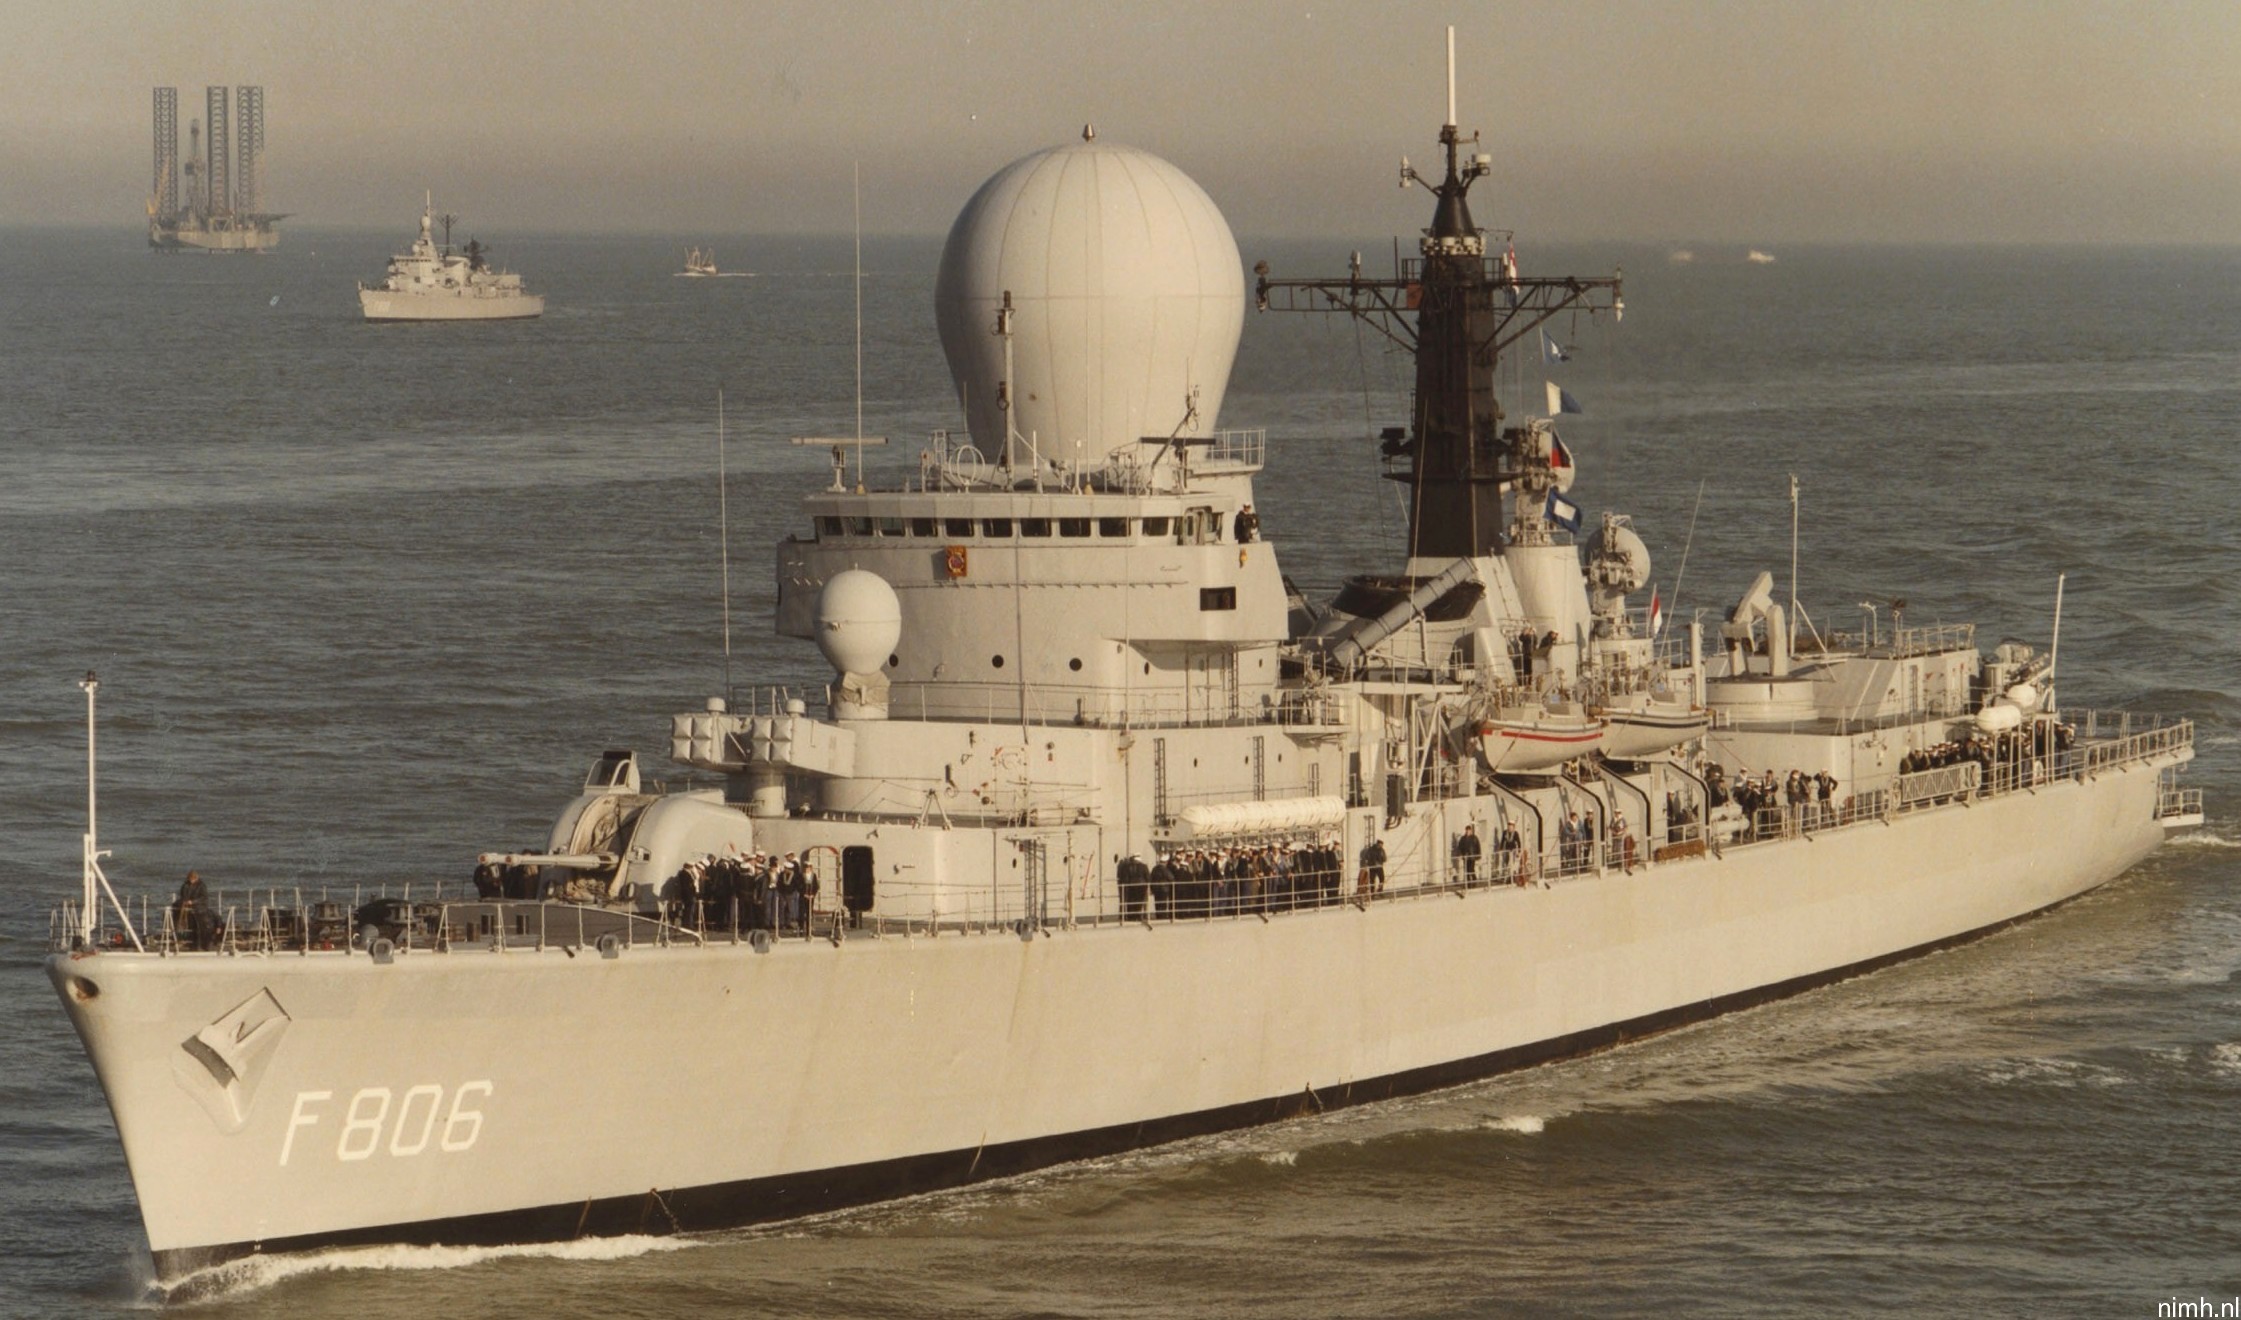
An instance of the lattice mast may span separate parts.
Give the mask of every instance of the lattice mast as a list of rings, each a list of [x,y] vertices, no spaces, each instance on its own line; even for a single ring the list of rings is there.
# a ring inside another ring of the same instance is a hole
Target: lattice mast
[[[263,92],[261,85],[242,85],[237,88],[235,109],[237,120],[234,202],[235,212],[248,217],[262,216],[264,210],[262,181],[265,146],[265,122]]]
[[[1491,155],[1474,151],[1466,161],[1455,116],[1453,28],[1448,29],[1448,118],[1439,136],[1446,163],[1442,180],[1432,185],[1403,159],[1400,182],[1426,186],[1437,198],[1432,222],[1419,239],[1419,258],[1404,261],[1393,279],[1363,278],[1358,255],[1349,276],[1342,280],[1272,279],[1265,262],[1256,266],[1260,309],[1350,312],[1414,354],[1416,365],[1414,404],[1406,432],[1389,435],[1386,452],[1403,464],[1389,475],[1411,487],[1408,553],[1412,558],[1449,559],[1498,553],[1503,543],[1503,493],[1532,466],[1547,467],[1526,428],[1505,432],[1495,384],[1500,352],[1562,310],[1618,310],[1620,278],[1519,277],[1506,257],[1488,256],[1485,232],[1476,226],[1467,201],[1472,185],[1491,171]]]
[[[222,85],[206,86],[205,140],[207,152],[204,186],[204,198],[208,216],[217,216],[229,210],[232,202],[232,184],[230,124],[228,87]]]
[[[152,218],[171,219],[179,210],[179,188],[178,97],[176,87],[155,87],[153,95],[153,166],[149,211]]]

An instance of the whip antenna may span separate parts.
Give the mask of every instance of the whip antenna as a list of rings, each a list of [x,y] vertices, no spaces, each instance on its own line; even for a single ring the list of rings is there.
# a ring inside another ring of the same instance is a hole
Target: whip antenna
[[[854,283],[856,335],[855,354],[856,382],[856,423],[857,491],[863,491],[863,348],[860,161],[853,163],[854,230]]]
[[[724,392],[719,388],[718,474],[719,478],[719,528],[722,600],[721,604],[725,694],[728,701],[732,693],[732,648],[729,603],[728,544],[728,494],[726,472]]]

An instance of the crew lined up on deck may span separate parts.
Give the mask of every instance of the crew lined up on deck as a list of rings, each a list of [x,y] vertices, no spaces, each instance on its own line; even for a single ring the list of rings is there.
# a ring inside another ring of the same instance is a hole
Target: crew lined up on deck
[[[2030,782],[2043,775],[2045,757],[2070,752],[2075,742],[2075,728],[2070,725],[2045,720],[2029,729],[2008,730],[1986,738],[1973,735],[1959,742],[1942,742],[1918,751],[1911,751],[1901,760],[1900,773],[1919,773],[1972,760],[1980,766],[1980,786],[1993,786],[2003,767],[2030,766]]]
[[[1129,919],[1267,912],[1337,904],[1341,900],[1343,858],[1334,840],[1313,843],[1273,844],[1169,850],[1148,864],[1139,854],[1121,859],[1115,867],[1124,917]]]
[[[1739,769],[1731,787],[1724,769],[1716,762],[1710,765],[1704,778],[1712,807],[1716,808],[1732,800],[1740,808],[1753,837],[1770,837],[1788,828],[1814,829],[1838,824],[1840,814],[1835,795],[1840,781],[1827,769],[1809,773],[1794,768],[1778,778],[1776,770],[1768,769],[1755,779],[1747,767]],[[1780,820],[1768,819],[1761,812],[1780,809]]]
[[[666,906],[670,921],[715,929],[768,930],[783,934],[802,934],[808,930],[808,915],[822,886],[816,868],[795,852],[776,853],[760,851],[742,855],[734,848],[721,855],[706,854],[683,865],[667,891]]]

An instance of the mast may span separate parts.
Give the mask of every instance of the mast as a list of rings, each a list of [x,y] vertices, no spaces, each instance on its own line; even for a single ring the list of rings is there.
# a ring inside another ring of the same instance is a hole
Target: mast
[[[1486,252],[1486,233],[1475,224],[1467,199],[1472,185],[1492,171],[1490,154],[1461,152],[1465,140],[1454,119],[1453,28],[1448,29],[1449,118],[1438,134],[1445,166],[1439,183],[1429,183],[1403,158],[1400,182],[1425,186],[1436,198],[1430,225],[1421,233],[1418,258],[1402,260],[1393,279],[1364,279],[1357,268],[1343,279],[1274,279],[1265,261],[1255,266],[1260,310],[1344,311],[1366,322],[1415,355],[1415,394],[1410,425],[1385,448],[1401,465],[1386,475],[1410,486],[1408,549],[1410,558],[1447,559],[1498,553],[1503,543],[1504,490],[1535,477],[1529,493],[1540,493],[1548,463],[1530,429],[1501,427],[1505,416],[1494,390],[1500,352],[1563,310],[1622,311],[1619,278],[1519,277]]]
[[[86,695],[87,707],[87,827],[83,840],[82,898],[79,913],[79,944],[90,947],[98,912],[97,876],[99,872],[98,859],[102,855],[98,847],[96,773],[96,694],[99,684],[96,672],[89,670],[79,685]]]

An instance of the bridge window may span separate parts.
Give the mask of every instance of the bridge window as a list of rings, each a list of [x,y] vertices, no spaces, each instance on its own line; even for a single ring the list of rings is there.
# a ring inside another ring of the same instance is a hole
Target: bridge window
[[[1098,533],[1101,537],[1120,538],[1128,536],[1130,519],[1123,517],[1105,517],[1098,519]]]
[[[872,520],[868,517],[851,517],[847,519],[848,531],[852,534],[862,536],[868,536],[872,534]]]
[[[1163,537],[1168,535],[1170,530],[1170,518],[1163,516],[1148,516],[1143,519],[1143,531],[1146,536],[1155,537]]]
[[[842,534],[842,521],[840,517],[829,515],[820,515],[815,520],[817,535],[821,538],[831,536],[837,536]]]
[[[1022,518],[1019,525],[1020,534],[1024,537],[1049,537],[1051,533],[1051,520],[1047,518]]]
[[[885,537],[900,537],[904,535],[904,520],[898,516],[881,517],[878,521],[878,534]]]
[[[1012,520],[1005,518],[993,518],[984,520],[982,526],[984,535],[991,538],[1010,538],[1013,533]]]
[[[915,537],[933,537],[937,535],[937,523],[935,519],[928,517],[915,517],[910,520],[910,534]]]
[[[1065,518],[1058,521],[1059,534],[1063,537],[1086,537],[1090,535],[1090,520],[1086,518]]]
[[[948,518],[943,520],[944,535],[951,538],[962,538],[971,537],[974,533],[974,521],[968,518]]]
[[[1202,611],[1231,611],[1236,609],[1236,587],[1219,587],[1217,588],[1202,588],[1200,592],[1200,607]]]

